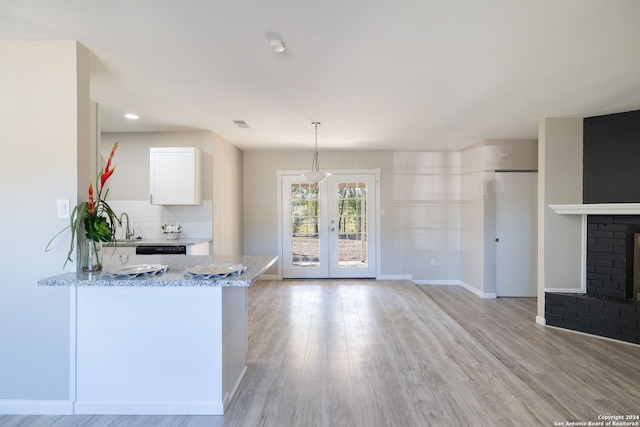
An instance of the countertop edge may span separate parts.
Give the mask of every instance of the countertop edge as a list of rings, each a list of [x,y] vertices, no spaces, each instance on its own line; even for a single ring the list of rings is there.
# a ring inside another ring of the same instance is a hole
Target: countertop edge
[[[202,237],[203,238],[194,237],[195,238],[172,239],[143,239],[119,240],[115,242],[106,242],[103,247],[110,248],[134,247],[145,246],[191,246],[202,243],[208,243],[212,241],[212,238]]]
[[[48,287],[184,287],[249,287],[270,267],[277,261],[278,256],[272,255],[244,255],[238,259],[246,266],[246,271],[237,276],[218,279],[195,279],[184,276],[185,268],[182,264],[172,265],[168,261],[169,271],[160,275],[149,277],[121,278],[102,277],[102,273],[66,273],[38,280],[36,285]],[[211,256],[200,256],[168,255],[167,258],[174,257],[175,260],[192,260],[191,264],[205,263],[207,261],[222,264],[229,261],[225,258],[217,259]],[[142,256],[146,260],[150,256]]]

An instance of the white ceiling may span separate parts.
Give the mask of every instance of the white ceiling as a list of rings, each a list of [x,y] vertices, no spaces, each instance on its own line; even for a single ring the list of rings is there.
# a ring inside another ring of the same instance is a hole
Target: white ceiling
[[[115,0],[0,0],[0,39],[76,39],[93,53],[91,97],[102,106],[104,131],[211,129],[242,149],[309,149],[313,143],[312,121],[323,122],[318,132],[319,149],[379,149],[412,150],[459,149],[486,138],[536,138],[538,119],[545,117],[583,117],[640,109],[640,1],[636,0]],[[287,51],[278,55],[269,48],[269,40],[277,36],[284,40]],[[142,117],[135,125],[123,121],[124,112],[136,112]],[[245,120],[251,128],[239,129],[232,121]]]

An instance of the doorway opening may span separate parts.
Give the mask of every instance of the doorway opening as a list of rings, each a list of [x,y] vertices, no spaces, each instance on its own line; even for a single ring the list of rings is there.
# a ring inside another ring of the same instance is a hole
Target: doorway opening
[[[283,278],[375,278],[377,274],[378,244],[377,243],[379,216],[377,205],[378,193],[379,171],[366,173],[358,171],[346,173],[335,173],[322,183],[310,183],[298,173],[281,174],[279,188],[281,201],[279,214],[281,227],[280,242]]]

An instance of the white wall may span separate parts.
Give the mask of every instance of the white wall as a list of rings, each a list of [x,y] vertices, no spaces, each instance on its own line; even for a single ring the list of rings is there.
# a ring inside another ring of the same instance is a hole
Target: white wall
[[[120,141],[115,160],[118,167],[109,181],[109,199],[118,200],[142,200],[149,201],[149,147],[199,147],[202,151],[203,200],[211,200],[213,192],[213,166],[214,132],[208,131],[193,131],[191,132],[128,132],[122,133],[102,132],[101,137],[101,147],[100,151],[104,164],[114,143]]]
[[[460,265],[460,154],[456,152],[393,152],[392,217],[393,221],[391,228],[397,252],[400,256],[401,264],[417,283],[455,283],[459,277]]]
[[[112,200],[112,206],[118,213],[125,211],[129,213],[132,225],[136,230],[136,234],[144,238],[153,238],[160,237],[159,224],[174,221],[183,225],[183,237],[213,237],[213,252],[218,255],[235,254],[243,253],[243,152],[213,131],[193,131],[191,132],[164,132],[102,133],[101,151],[103,158],[107,158],[114,142],[120,141],[116,157],[117,169],[109,182],[109,200]],[[202,151],[203,202],[201,206],[158,206],[149,204],[149,147],[167,147],[165,146],[188,147],[199,147]]]
[[[485,146],[480,143],[469,147],[461,152],[461,269],[460,280],[467,286],[479,294],[485,293],[485,280],[491,281],[491,277],[485,277],[485,201],[486,185],[492,181],[493,172],[485,170],[486,165]]]
[[[243,164],[243,152],[215,133],[214,138],[213,163],[213,229],[214,251],[215,255],[233,255],[245,253],[244,246],[244,227],[243,222],[244,212],[243,197],[244,187]]]
[[[496,222],[495,199],[495,170],[537,170],[537,140],[508,140],[483,140],[462,150],[461,155],[461,268],[460,279],[464,286],[483,297],[494,297],[496,292],[495,286],[496,276],[495,236]]]
[[[582,224],[580,215],[557,215],[548,206],[552,204],[582,204],[583,178],[582,170],[583,150],[583,119],[567,118],[546,118],[539,122],[539,152],[538,213],[538,317],[544,318],[544,288],[559,291],[574,291],[581,289],[582,264],[581,258]]]
[[[37,287],[38,279],[61,273],[69,242],[69,233],[63,234],[55,243],[51,252],[45,253],[44,249],[50,239],[68,224],[68,219],[56,219],[56,199],[68,199],[73,206],[80,196],[86,200],[89,160],[89,51],[72,41],[40,41],[10,42],[0,41],[0,138],[2,145],[0,160],[0,192],[3,208],[0,212],[4,245],[0,246],[0,259],[2,263],[2,278],[0,282],[0,407],[3,399],[22,399],[63,400],[69,398],[69,289]],[[68,264],[67,271],[75,271],[75,264]]]
[[[457,193],[458,185],[458,153],[371,151],[349,152],[323,152],[319,155],[322,170],[368,169],[381,168],[379,206],[385,213],[381,218],[381,275],[386,276],[410,276],[415,280],[423,282],[440,282],[457,281],[459,277],[459,242]],[[306,170],[311,166],[312,152],[287,152],[249,151],[244,153],[244,220],[245,252],[249,254],[277,254],[278,248],[277,221],[278,215],[276,170]],[[277,267],[273,266],[267,274],[277,274]],[[436,259],[436,266],[429,265],[432,258]]]
[[[135,235],[147,239],[162,238],[161,225],[165,223],[180,223],[183,227],[182,238],[201,237],[212,238],[212,203],[214,182],[213,177],[214,149],[215,133],[210,131],[184,132],[141,132],[109,133],[104,131],[101,135],[100,152],[102,159],[101,167],[105,164],[114,143],[120,141],[115,157],[116,170],[108,182],[109,193],[108,198],[110,205],[118,215],[126,211],[130,219],[130,228],[135,229]],[[203,204],[194,206],[169,206],[151,205],[149,199],[149,147],[199,147],[202,153]],[[119,230],[118,237],[124,237],[123,233]]]

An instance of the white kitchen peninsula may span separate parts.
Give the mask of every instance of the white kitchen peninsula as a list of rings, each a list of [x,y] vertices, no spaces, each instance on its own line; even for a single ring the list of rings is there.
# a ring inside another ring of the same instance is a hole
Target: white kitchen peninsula
[[[273,256],[241,256],[233,257],[165,255],[130,256],[129,266],[155,264],[168,265],[168,270],[149,277],[114,278],[106,273],[109,269],[108,260],[103,273],[68,273],[38,281],[40,286],[68,286],[72,287],[71,298],[72,347],[71,356],[71,407],[74,414],[223,415],[246,370],[245,359],[248,343],[247,289],[277,258]],[[197,265],[224,264],[243,264],[247,269],[240,274],[220,279],[195,278],[185,271]]]

